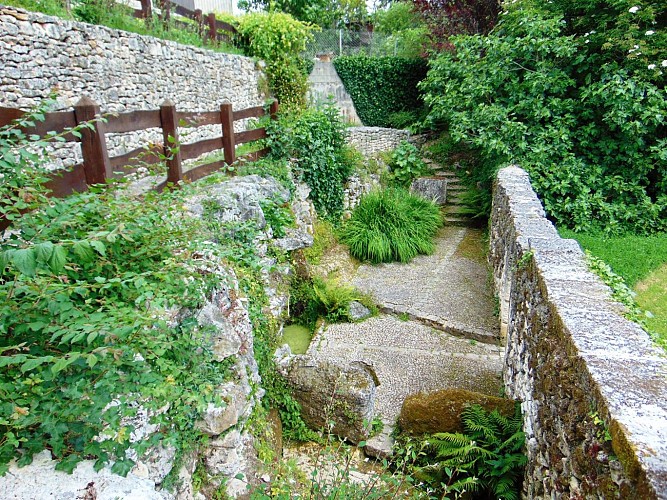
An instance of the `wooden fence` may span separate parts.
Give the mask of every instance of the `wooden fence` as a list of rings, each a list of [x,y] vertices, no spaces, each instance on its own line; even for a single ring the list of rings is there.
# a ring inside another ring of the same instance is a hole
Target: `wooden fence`
[[[210,13],[206,15],[199,9],[192,11],[174,3],[169,0],[159,0],[160,6],[160,17],[164,24],[168,27],[172,13],[188,18],[196,22],[199,34],[203,40],[213,44],[219,41],[231,42],[233,36],[237,31],[235,27],[227,23],[217,20],[214,13]],[[147,23],[151,22],[153,15],[152,0],[140,0],[141,4],[141,10],[134,10],[134,16],[138,18],[145,19]],[[174,24],[180,27],[191,28],[190,24],[174,20]]]
[[[165,101],[158,110],[134,111],[106,116],[100,121],[100,107],[88,97],[83,97],[74,107],[72,111],[46,113],[44,120],[23,131],[27,134],[48,137],[49,132],[65,133],[66,142],[80,142],[83,162],[67,169],[52,172],[46,186],[54,197],[64,197],[72,193],[85,191],[89,185],[105,183],[107,179],[117,178],[137,171],[139,167],[164,161],[167,165],[167,179],[155,188],[160,191],[169,183],[177,183],[182,180],[195,181],[237,161],[236,146],[246,143],[263,139],[267,136],[265,127],[234,133],[234,121],[250,118],[259,118],[267,114],[265,107],[261,106],[234,111],[230,103],[221,104],[218,111],[196,112],[179,112],[171,101]],[[139,131],[152,128],[162,128],[163,143],[135,149],[120,156],[110,157],[107,150],[107,134]],[[221,136],[182,145],[179,139],[179,128],[195,128],[206,125],[221,125]],[[224,159],[201,165],[184,172],[181,163],[218,150],[224,151]],[[0,127],[6,126],[26,113],[20,109],[0,107]],[[245,155],[242,159],[255,160],[267,154],[269,150],[265,148]],[[80,138],[66,131],[86,122],[92,123],[92,128],[80,128]],[[268,112],[274,120],[278,111],[278,101],[273,101]],[[6,220],[0,220],[0,231],[9,225]]]

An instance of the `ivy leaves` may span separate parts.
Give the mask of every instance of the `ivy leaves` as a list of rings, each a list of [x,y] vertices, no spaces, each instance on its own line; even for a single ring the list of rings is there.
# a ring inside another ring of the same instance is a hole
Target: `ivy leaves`
[[[426,60],[395,57],[372,58],[364,56],[344,56],[334,59],[334,65],[337,72],[351,96],[360,119],[367,126],[390,126],[390,116],[395,113],[403,111],[414,111],[424,106],[417,88],[418,82],[425,78],[427,66]]]

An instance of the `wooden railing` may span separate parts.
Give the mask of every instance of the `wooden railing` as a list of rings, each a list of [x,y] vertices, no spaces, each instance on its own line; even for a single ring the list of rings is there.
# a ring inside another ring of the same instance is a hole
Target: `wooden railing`
[[[263,139],[267,136],[265,127],[234,133],[234,121],[250,118],[259,118],[267,114],[265,107],[260,106],[234,111],[230,102],[220,105],[219,110],[203,112],[179,112],[171,101],[165,101],[158,110],[142,110],[104,116],[101,120],[100,107],[88,97],[83,97],[74,107],[72,111],[46,113],[43,121],[23,130],[26,135],[36,135],[43,139],[51,133],[64,134],[66,142],[80,142],[83,162],[64,170],[58,170],[51,173],[46,186],[54,197],[64,197],[72,193],[86,191],[89,185],[104,183],[110,179],[136,172],[139,167],[166,161],[168,178],[155,188],[160,191],[170,183],[175,184],[182,180],[193,181],[199,179],[236,162],[236,146],[246,143]],[[139,131],[152,128],[162,128],[163,143],[138,148],[119,156],[110,157],[107,148],[107,134]],[[221,125],[221,136],[182,145],[179,139],[179,129],[197,127],[206,125]],[[200,165],[184,172],[182,162],[218,150],[223,150],[224,159]],[[0,107],[0,127],[6,126],[26,113],[20,109]],[[252,161],[266,155],[269,151],[265,148],[245,155],[244,159]],[[90,123],[92,128],[84,127],[79,128],[80,138],[66,131],[83,123]],[[278,101],[273,101],[268,112],[273,120],[277,117]],[[0,230],[8,226],[7,221],[0,220]]]
[[[206,15],[199,9],[192,11],[174,3],[168,0],[159,0],[160,8],[160,17],[167,27],[171,19],[171,14],[173,13],[183,17],[188,18],[196,22],[199,35],[206,41],[213,44],[219,41],[227,42],[231,42],[233,36],[237,31],[235,27],[222,21],[217,20],[214,13],[210,13]],[[134,10],[134,16],[150,22],[153,16],[152,0],[140,0],[141,4],[141,10]],[[172,21],[176,26],[190,28],[190,24],[178,21]]]

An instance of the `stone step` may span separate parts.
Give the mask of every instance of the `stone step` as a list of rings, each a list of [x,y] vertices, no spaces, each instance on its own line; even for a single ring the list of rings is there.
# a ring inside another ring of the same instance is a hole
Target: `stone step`
[[[450,171],[434,169],[432,169],[433,174],[438,177],[441,177],[450,179],[454,179],[459,182],[459,177],[454,173]]]
[[[459,216],[446,215],[443,217],[445,226],[466,227],[475,227],[479,224],[469,217]]]
[[[393,432],[396,424],[387,418],[382,419],[383,427],[382,431],[377,435],[369,438],[366,442],[364,450],[367,456],[373,457],[381,460],[393,456],[393,451],[394,441]]]
[[[442,207],[443,213],[454,216],[469,216],[468,210],[469,210],[467,206],[460,204],[448,204]]]

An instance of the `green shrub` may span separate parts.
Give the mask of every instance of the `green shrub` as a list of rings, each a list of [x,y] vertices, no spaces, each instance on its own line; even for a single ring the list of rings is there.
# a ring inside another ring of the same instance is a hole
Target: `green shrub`
[[[401,189],[391,188],[372,192],[364,196],[350,218],[343,227],[341,233],[341,241],[348,245],[352,256],[360,260],[375,263],[396,261],[407,262],[419,254],[431,254],[434,250],[433,238],[442,223],[441,212],[435,204]]]
[[[323,218],[333,223],[338,223],[343,210],[344,186],[353,168],[346,159],[344,129],[338,110],[331,102],[319,108],[311,108],[298,115],[282,115],[279,121],[274,121],[268,125],[268,142],[273,158],[294,158],[292,167],[295,175],[309,186],[311,190],[310,197],[318,214]]]
[[[256,12],[247,14],[239,20],[238,31],[248,55],[264,60],[266,64],[266,72],[269,82],[269,86],[283,107],[287,109],[302,109],[305,105],[305,96],[307,89],[307,77],[305,64],[299,55],[305,50],[307,41],[312,37],[312,27],[295,19],[288,14],[277,12]]]
[[[416,146],[406,141],[402,141],[396,149],[392,152],[389,163],[390,173],[390,179],[399,186],[407,188],[411,185],[412,180],[428,172],[428,167],[422,159],[421,154]]]
[[[364,56],[344,56],[334,59],[334,66],[345,86],[351,96],[360,119],[366,126],[386,126],[390,125],[388,118],[392,113],[404,111],[413,111],[424,106],[417,85],[426,75],[426,62],[421,59],[410,59],[395,57],[372,58]]]
[[[425,479],[428,483],[437,487],[452,480],[461,481],[472,480],[468,485],[468,491],[484,490],[498,500],[518,500],[520,496],[520,484],[527,459],[522,450],[525,440],[525,435],[522,431],[523,421],[519,405],[517,403],[515,416],[511,418],[505,417],[495,410],[488,414],[480,405],[469,406],[462,414],[464,433],[439,433],[427,438],[427,447],[434,457],[426,459],[427,463],[415,474],[418,479]]]
[[[665,4],[647,1],[609,3],[601,1],[543,2],[520,0],[504,6],[508,9],[489,36],[462,36],[449,38],[456,50],[444,52],[431,62],[429,73],[422,86],[431,109],[431,119],[446,121],[453,141],[470,144],[479,151],[488,178],[499,167],[514,161],[525,168],[548,213],[561,225],[577,230],[598,229],[607,232],[653,232],[667,227],[667,144],[665,119],[667,106],[663,61],[667,33],[654,25],[667,13]]]

